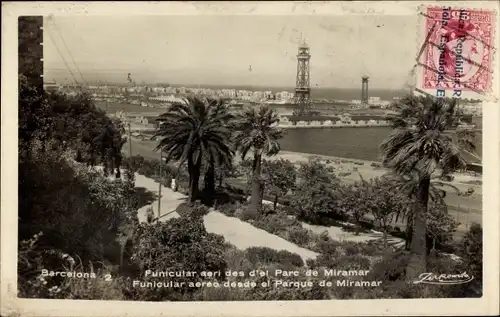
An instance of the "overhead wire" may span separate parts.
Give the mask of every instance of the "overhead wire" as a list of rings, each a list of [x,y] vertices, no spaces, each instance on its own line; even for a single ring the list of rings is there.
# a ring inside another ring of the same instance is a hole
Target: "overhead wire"
[[[48,28],[44,28],[49,36],[57,51],[64,63],[66,67],[73,79],[75,83],[75,84],[79,84],[79,83],[76,78],[68,64],[57,44]]]
[[[99,87],[101,82],[102,83],[104,81],[104,82],[107,87],[108,83],[107,80],[103,80],[101,80],[101,78],[95,67],[94,63],[92,62],[90,63],[92,70],[96,76],[98,83]],[[84,43],[85,42],[80,33],[76,32],[75,33],[77,36],[80,43]]]
[[[63,43],[70,56],[71,59],[84,83],[88,85],[88,84],[80,70],[75,60],[71,51],[67,45],[66,42],[63,37],[57,26],[56,22],[52,19],[50,19]]]

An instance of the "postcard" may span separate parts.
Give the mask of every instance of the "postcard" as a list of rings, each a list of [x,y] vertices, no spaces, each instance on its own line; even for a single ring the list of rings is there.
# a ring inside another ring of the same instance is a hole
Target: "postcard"
[[[499,4],[493,1],[471,2],[350,2],[206,2],[9,2],[2,4],[2,217],[1,309],[4,316],[257,316],[478,315],[498,314],[499,174]]]

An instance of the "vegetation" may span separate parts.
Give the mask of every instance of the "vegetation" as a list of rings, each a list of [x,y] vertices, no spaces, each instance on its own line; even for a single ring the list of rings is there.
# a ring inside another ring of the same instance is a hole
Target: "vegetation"
[[[412,256],[408,266],[408,278],[414,279],[422,272],[426,272],[426,216],[428,211],[431,177],[440,169],[441,174],[445,175],[466,167],[466,163],[460,154],[459,146],[452,136],[445,133],[446,130],[456,127],[460,117],[456,115],[456,100],[427,97],[417,97],[411,95],[395,104],[396,114],[388,117],[395,131],[381,145],[384,165],[391,168],[398,175],[416,175],[417,181],[413,196],[415,200],[412,216],[412,233],[411,248]],[[473,143],[467,143],[469,147]],[[464,145],[463,141],[460,145]]]
[[[270,161],[266,160],[263,163],[263,169],[262,174],[263,184],[262,184],[264,191],[269,195],[274,197],[273,204],[273,211],[276,211],[277,204],[279,198],[287,194],[291,190],[293,190],[296,182],[296,170],[294,165],[290,161],[282,159]]]
[[[251,108],[247,109],[242,113],[236,126],[236,131],[234,135],[235,144],[235,148],[241,152],[242,159],[244,160],[249,151],[253,151],[251,206],[248,211],[253,214],[257,214],[261,208],[262,199],[261,182],[261,164],[263,155],[270,156],[277,154],[280,150],[280,146],[278,141],[283,135],[283,131],[276,126],[279,122],[279,118],[276,112],[264,105],[259,108]]]
[[[179,166],[187,162],[189,177],[189,201],[194,202],[198,198],[199,188],[199,182],[203,160],[205,160],[207,167],[206,187],[209,192],[213,192],[215,183],[215,166],[230,166],[233,153],[229,142],[231,134],[227,124],[231,117],[225,104],[217,100],[193,98],[187,98],[184,103],[175,104],[159,118],[162,123],[154,138],[162,137],[156,149],[165,152],[165,159],[167,163],[172,159],[179,161]]]
[[[45,94],[28,85],[24,77],[20,75],[19,118],[20,131],[19,162],[19,236],[20,246],[18,271],[20,296],[29,297],[42,294],[58,297],[71,288],[67,280],[55,279],[48,283],[42,279],[35,280],[42,268],[58,270],[65,266],[73,268],[77,266],[88,269],[87,263],[92,262],[94,271],[109,271],[122,262],[123,247],[138,222],[137,211],[140,202],[135,195],[133,177],[126,176],[125,180],[111,181],[103,173],[89,169],[74,160],[78,150],[85,163],[93,164],[97,150],[93,140],[98,137],[110,122],[103,112],[97,109],[87,95],[83,94],[72,97],[58,94]],[[74,291],[71,296],[78,296]]]
[[[316,158],[312,158],[306,163],[302,163],[299,168],[298,173],[298,183],[296,187],[295,194],[290,205],[297,211],[298,218],[313,223],[317,223],[323,218],[331,217],[332,218],[338,218],[342,216],[343,211],[337,208],[337,202],[340,197],[340,193],[338,190],[340,187],[340,181],[334,174],[332,169],[322,163]]]
[[[407,98],[395,119],[395,132],[384,145],[385,163],[393,169],[395,175],[344,185],[332,169],[315,157],[297,167],[287,160],[264,160],[279,151],[279,140],[283,132],[275,127],[277,115],[266,107],[245,111],[237,118],[230,115],[223,101],[188,98],[185,103],[172,106],[160,119],[163,123],[158,131],[159,147],[167,156],[166,162],[146,160],[139,156],[122,158],[122,126],[105,116],[85,93],[74,96],[42,93],[29,85],[21,75],[19,102],[19,276],[19,297],[82,299],[111,299],[169,301],[204,300],[260,300],[452,297],[482,296],[482,228],[478,225],[473,225],[456,249],[462,260],[453,260],[439,252],[444,245],[452,244],[450,236],[458,225],[447,215],[439,180],[434,175],[437,170],[447,174],[460,167],[461,162],[455,143],[441,132],[454,122],[452,105],[425,99]],[[197,201],[201,176],[206,196],[222,197],[217,210],[317,253],[317,257],[304,262],[300,255],[264,247],[255,247],[239,250],[225,242],[223,237],[207,232],[203,220],[211,201]],[[167,187],[175,177],[180,191],[189,195],[189,202],[176,208],[180,218],[139,223],[136,210],[153,202],[153,197],[135,188],[135,172],[157,180]],[[468,272],[475,277],[474,282],[453,287],[417,286],[407,283],[417,262],[426,264],[432,272]],[[303,222],[328,226],[334,224],[351,231],[348,221],[354,222],[357,231],[373,229],[384,232],[384,244],[336,241],[326,232],[318,234],[304,228]],[[319,280],[335,283],[342,278],[323,275],[324,270],[335,269],[370,270],[367,279],[384,281],[379,288],[318,287]],[[175,282],[194,286],[153,288],[134,286],[136,282],[151,282],[156,279],[145,271],[169,271],[220,272],[220,274],[175,277]],[[413,235],[411,250],[390,250],[387,241],[389,235],[395,233],[391,219],[404,218]],[[245,192],[223,183],[225,178],[241,178],[247,172],[251,180],[251,200],[249,204],[240,199]],[[67,278],[40,276],[42,270],[93,272],[99,278],[71,280]],[[207,282],[213,285],[233,282],[256,283],[251,287],[207,287]],[[301,277],[280,277],[273,274],[277,269],[299,271]],[[244,157],[251,151],[254,157],[237,164],[232,161],[237,150]],[[269,287],[261,283],[289,282],[291,286]],[[272,198],[273,206],[260,205],[264,194]],[[420,249],[422,234],[432,252]],[[311,269],[321,272],[319,276],[308,277],[304,274]],[[254,270],[268,271],[270,276],[250,275]],[[88,166],[104,165],[104,173]],[[116,170],[116,179],[107,177],[112,170]],[[313,281],[314,285],[305,287],[300,284]]]

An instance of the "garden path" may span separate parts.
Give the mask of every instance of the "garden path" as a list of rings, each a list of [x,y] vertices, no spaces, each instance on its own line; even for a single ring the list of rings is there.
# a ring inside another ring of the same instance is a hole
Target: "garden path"
[[[229,217],[215,210],[211,210],[204,218],[204,223],[207,231],[211,233],[222,235],[226,241],[238,248],[243,250],[250,247],[266,247],[278,250],[286,250],[300,255],[305,262],[308,259],[315,259],[318,254],[312,251],[300,247],[282,238],[255,227],[235,217]],[[175,210],[179,204],[185,201],[186,196],[167,187],[162,187],[162,191],[160,217],[160,222],[172,218],[180,216]],[[136,173],[136,187],[142,187],[158,195],[159,185],[155,180]],[[146,221],[146,212],[149,207],[152,207],[156,217],[158,213],[158,201],[155,201],[153,204],[144,206],[138,210],[138,217],[141,222]]]

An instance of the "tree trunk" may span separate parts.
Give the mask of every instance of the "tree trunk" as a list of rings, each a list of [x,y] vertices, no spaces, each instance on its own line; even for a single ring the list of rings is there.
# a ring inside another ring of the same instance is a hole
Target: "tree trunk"
[[[251,198],[249,211],[254,214],[258,214],[261,206],[262,201],[261,196],[261,185],[260,181],[261,173],[261,155],[255,152],[254,156],[252,181]]]
[[[430,254],[433,256],[437,255],[436,254],[436,242],[437,238],[435,235],[432,239],[432,245],[431,249],[429,253]]]
[[[121,166],[122,160],[121,153],[117,153],[119,154],[115,154],[114,161],[115,168],[116,172],[115,177],[118,179],[122,178],[121,177]]]
[[[388,249],[388,243],[387,239],[388,237],[386,228],[384,226],[383,235],[383,239],[384,249],[387,253]]]
[[[412,280],[417,278],[421,273],[425,273],[426,267],[427,248],[426,247],[426,217],[428,205],[430,181],[429,176],[420,180],[415,206],[413,222],[413,231],[410,251],[411,255],[407,270],[407,277]]]
[[[191,157],[188,160],[189,183],[190,188],[189,190],[189,194],[188,201],[192,203],[195,202],[198,196],[198,192],[199,188],[198,189],[200,174],[201,162],[193,162]]]
[[[409,251],[410,249],[412,239],[413,231],[413,216],[412,216],[406,220],[406,227],[405,234],[406,232],[405,246],[405,250]],[[412,208],[414,208],[413,206]]]
[[[213,159],[210,159],[209,165],[204,178],[204,190],[208,195],[213,196],[215,192],[215,168]]]

